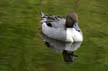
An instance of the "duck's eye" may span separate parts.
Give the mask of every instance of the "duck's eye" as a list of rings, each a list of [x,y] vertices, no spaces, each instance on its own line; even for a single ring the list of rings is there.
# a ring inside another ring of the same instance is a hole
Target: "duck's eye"
[[[66,19],[72,20],[72,17],[71,16],[67,16]]]

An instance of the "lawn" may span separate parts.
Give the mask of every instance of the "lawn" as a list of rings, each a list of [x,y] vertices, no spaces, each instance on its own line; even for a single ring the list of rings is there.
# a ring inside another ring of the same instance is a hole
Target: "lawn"
[[[0,0],[0,71],[108,71],[108,46],[107,48],[108,42],[108,31],[107,33],[108,27],[108,7],[108,0]],[[41,31],[40,16],[40,10],[41,10],[49,14],[53,14],[57,15],[66,16],[67,12],[73,11],[77,12],[79,16],[79,24],[83,32],[84,37],[84,41],[80,49],[75,53],[79,55],[74,64],[68,64],[64,63],[61,53],[58,53],[46,47],[43,42],[41,38],[40,31]]]

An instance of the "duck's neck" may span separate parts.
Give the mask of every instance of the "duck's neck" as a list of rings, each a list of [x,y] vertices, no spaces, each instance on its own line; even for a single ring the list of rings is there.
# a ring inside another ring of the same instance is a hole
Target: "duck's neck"
[[[71,24],[67,24],[66,22],[65,27],[66,28],[72,28],[74,24],[74,22]]]

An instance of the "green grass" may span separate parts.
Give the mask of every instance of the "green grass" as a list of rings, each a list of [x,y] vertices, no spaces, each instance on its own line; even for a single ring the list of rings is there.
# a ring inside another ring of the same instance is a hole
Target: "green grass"
[[[41,5],[39,0],[0,0],[0,71],[108,71],[108,46],[107,48],[108,42],[108,34],[107,29],[108,31],[108,24],[107,26],[108,20],[108,8],[107,10],[108,5],[108,1],[106,0],[80,0],[79,4],[77,5],[75,1],[76,0],[43,0]],[[57,15],[66,16],[67,13],[71,11],[75,11],[78,13],[79,17],[79,24],[83,32],[84,36],[84,41],[80,49],[75,53],[79,55],[79,56],[76,60],[75,64],[65,64],[62,58],[62,54],[58,53],[57,53],[51,49],[47,48],[42,41],[40,33],[40,25],[41,27],[40,20],[40,11],[41,7],[44,12]]]

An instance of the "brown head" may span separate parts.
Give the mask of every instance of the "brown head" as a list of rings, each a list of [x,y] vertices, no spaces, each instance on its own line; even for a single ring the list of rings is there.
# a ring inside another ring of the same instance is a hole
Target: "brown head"
[[[78,22],[78,15],[74,12],[69,13],[66,17],[66,27],[72,27],[75,22]]]

